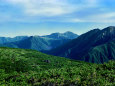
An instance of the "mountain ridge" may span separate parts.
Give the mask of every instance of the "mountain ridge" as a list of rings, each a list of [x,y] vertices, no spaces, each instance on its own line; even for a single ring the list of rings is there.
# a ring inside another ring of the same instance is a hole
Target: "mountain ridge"
[[[22,39],[13,41],[7,43],[7,42],[1,43],[1,45],[0,46],[18,48],[28,49],[32,49],[40,51],[49,50],[57,47],[65,43],[78,36],[79,35],[77,35],[73,33],[68,31],[69,32],[61,33],[53,33],[54,35],[57,34],[59,34],[54,37],[52,37],[52,34],[47,36],[30,36],[25,38],[21,37],[24,39],[20,40]],[[13,38],[11,39],[13,39],[17,38],[15,37]],[[2,40],[0,41],[2,42]]]
[[[78,37],[78,35],[72,32],[68,31],[64,33],[58,33],[60,32],[49,34],[51,35],[45,35],[40,37],[52,38],[55,39],[73,39]]]
[[[78,60],[83,60],[81,59],[85,56],[84,55],[88,53],[90,49],[92,49],[94,47],[98,46],[102,44],[104,44],[113,40],[114,42],[115,36],[115,32],[114,34],[115,30],[115,27],[108,27],[106,28],[102,29],[104,30],[96,29],[92,30],[81,35],[77,38],[72,40],[72,41],[69,42],[64,45],[61,46],[55,49],[53,49],[47,52],[49,54],[58,56],[65,57]],[[109,29],[109,33],[108,31]],[[96,58],[98,58],[97,56]],[[103,35],[104,34],[106,35]],[[103,61],[102,62],[103,64]]]
[[[25,39],[29,37],[27,36],[17,36],[12,38],[10,37],[0,37],[0,44],[8,43],[13,42],[19,41]]]

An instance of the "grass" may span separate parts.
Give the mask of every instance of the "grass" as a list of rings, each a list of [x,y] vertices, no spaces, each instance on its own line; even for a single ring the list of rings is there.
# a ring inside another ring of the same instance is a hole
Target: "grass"
[[[60,57],[53,56],[44,54],[40,52],[32,50],[22,49],[4,48],[0,48],[0,86],[115,86],[115,61],[109,61],[108,63],[100,64],[96,64],[79,61],[72,60]]]

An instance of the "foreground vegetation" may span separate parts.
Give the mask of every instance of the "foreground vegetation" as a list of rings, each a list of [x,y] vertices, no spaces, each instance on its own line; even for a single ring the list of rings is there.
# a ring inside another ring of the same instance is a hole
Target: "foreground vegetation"
[[[28,86],[26,85],[33,86],[74,86],[115,86],[115,61],[109,61],[108,63],[100,64],[95,64],[78,61],[71,60],[64,58],[53,56],[48,55],[32,50],[17,49],[7,48],[0,48],[0,86]]]

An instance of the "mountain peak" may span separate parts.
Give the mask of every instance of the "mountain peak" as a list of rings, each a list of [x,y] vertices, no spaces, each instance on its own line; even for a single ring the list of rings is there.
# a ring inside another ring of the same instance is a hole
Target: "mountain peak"
[[[74,32],[68,31],[64,32],[67,33],[72,33]]]
[[[65,34],[69,35],[74,35],[72,34],[76,35],[78,35],[70,31],[66,31],[67,32],[61,34],[67,35]]]
[[[111,29],[114,28],[115,28],[115,26],[108,26],[110,27],[106,27]]]
[[[115,26],[110,26],[102,30],[111,31],[109,32],[114,31],[115,31]]]
[[[111,34],[111,35],[115,34],[115,26],[110,26],[102,30],[103,34]]]
[[[49,35],[41,36],[43,37],[56,39],[73,39],[78,37],[78,35],[72,32],[68,31],[64,33],[62,33],[56,32],[58,33],[53,33]]]

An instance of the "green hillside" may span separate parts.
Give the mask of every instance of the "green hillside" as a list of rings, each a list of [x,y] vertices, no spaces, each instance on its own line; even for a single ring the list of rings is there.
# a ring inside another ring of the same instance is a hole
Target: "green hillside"
[[[48,55],[32,50],[17,49],[7,48],[0,48],[0,86],[88,86],[114,86],[115,84],[115,61],[111,61],[107,63],[101,64],[94,64],[85,62],[77,61],[72,60],[60,57],[52,56]]]
[[[113,42],[109,42],[105,44],[98,46],[97,46],[93,48],[84,56],[83,61],[91,62],[96,63],[108,62],[110,59],[113,60],[111,59],[115,60],[115,41],[111,41]],[[98,58],[97,59],[97,57],[98,57]]]

